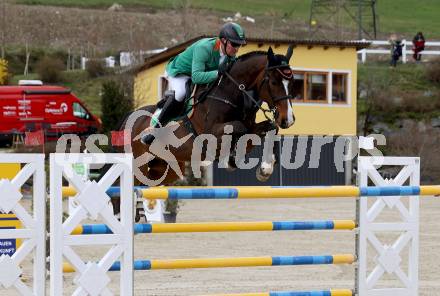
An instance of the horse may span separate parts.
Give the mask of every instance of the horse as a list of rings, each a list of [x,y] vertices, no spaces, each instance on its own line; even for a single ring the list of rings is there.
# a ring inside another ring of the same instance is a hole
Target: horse
[[[288,62],[292,55],[293,47],[289,46],[286,55],[274,54],[272,47],[267,51],[255,51],[239,56],[226,73],[219,76],[215,82],[208,86],[195,88],[193,108],[191,116],[184,116],[179,120],[166,124],[173,128],[175,139],[181,140],[178,147],[168,146],[163,151],[170,152],[175,159],[174,167],[169,158],[165,160],[159,157],[152,151],[156,141],[161,141],[161,137],[156,137],[150,148],[140,142],[141,135],[150,129],[151,116],[156,110],[158,106],[145,106],[127,115],[118,130],[129,130],[131,138],[131,150],[133,154],[136,179],[144,184],[155,179],[155,185],[169,185],[180,177],[176,171],[184,172],[184,163],[191,160],[194,142],[197,136],[209,134],[217,140],[214,159],[218,161],[221,148],[221,138],[227,134],[232,138],[230,155],[226,159],[226,165],[231,169],[236,169],[235,156],[237,140],[244,134],[255,134],[261,137],[265,136],[269,131],[288,128],[294,124],[295,120],[289,92],[289,84],[293,78],[293,74]],[[263,181],[268,179],[272,173],[275,158],[268,162],[263,162],[257,172],[258,179]],[[262,110],[267,119],[259,123],[255,122],[258,110]],[[204,149],[201,153],[206,156],[208,150]],[[269,109],[262,107],[265,102]],[[248,153],[252,145],[247,145]],[[141,115],[133,116],[136,112]]]

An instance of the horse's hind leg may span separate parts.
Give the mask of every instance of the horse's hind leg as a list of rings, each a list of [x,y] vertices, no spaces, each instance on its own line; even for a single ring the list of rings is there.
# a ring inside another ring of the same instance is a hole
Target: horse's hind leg
[[[229,171],[234,171],[237,167],[236,163],[238,162],[236,153],[237,147],[237,143],[241,136],[247,133],[248,129],[246,127],[242,122],[238,121],[232,121],[224,123],[215,125],[212,131],[215,136],[220,140],[226,134],[232,137],[229,149],[229,153],[226,155],[220,155],[219,164],[220,162],[220,167],[225,168]]]

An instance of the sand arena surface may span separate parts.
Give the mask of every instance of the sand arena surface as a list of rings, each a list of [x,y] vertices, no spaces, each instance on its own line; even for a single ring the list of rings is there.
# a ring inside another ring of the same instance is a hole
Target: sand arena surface
[[[333,288],[354,288],[354,265],[322,265],[317,266],[248,267],[240,268],[135,271],[135,295],[201,295],[221,293],[244,293],[289,290],[313,290]],[[137,235],[135,239],[135,259],[168,259],[187,258],[312,255],[319,255],[341,253],[354,253],[355,244],[353,231],[283,231],[277,232],[158,234]],[[303,199],[285,200],[241,200],[183,201],[177,222],[238,221],[346,219],[355,219],[355,199]],[[429,296],[438,295],[440,272],[440,222],[437,218],[440,208],[440,199],[426,197],[421,199],[420,256],[419,276],[421,296]],[[78,249],[86,257],[102,254],[102,248]],[[119,273],[115,271],[112,275],[111,289],[118,295]],[[73,275],[66,275],[65,280],[66,291],[73,292]],[[385,276],[381,284],[388,285],[400,285],[394,277]],[[396,234],[379,238],[385,243],[390,244],[397,238]],[[399,217],[390,211],[385,213],[394,219]],[[404,249],[403,256],[409,251]],[[403,265],[407,266],[405,257]]]
[[[243,293],[290,290],[313,290],[333,288],[354,288],[354,265],[322,265],[317,266],[248,267],[238,268],[135,271],[135,295],[156,295],[160,296],[183,295],[201,295],[221,293]],[[135,236],[135,259],[169,259],[219,257],[282,256],[305,255],[320,255],[340,253],[354,253],[355,244],[353,231],[294,231],[219,233],[155,234],[144,234]],[[355,199],[280,199],[278,200],[217,200],[211,201],[195,200],[183,202],[178,217],[178,222],[293,220],[355,219]],[[440,210],[440,198],[422,197],[420,205],[420,263],[419,268],[420,296],[437,296],[440,285],[440,221],[437,217]],[[73,248],[86,260],[97,260],[107,251],[108,247]],[[73,282],[74,274],[65,274],[65,295],[71,295],[75,288]],[[32,279],[32,272],[30,260],[26,260],[23,266],[24,270],[23,279],[31,285]],[[110,286],[115,295],[119,295],[119,272],[112,272]],[[384,243],[391,244],[398,237],[394,234],[378,238]],[[395,278],[385,276],[381,284],[399,286]],[[19,295],[13,289],[1,290],[1,295]],[[399,218],[394,211],[387,211],[384,218]],[[49,294],[49,281],[47,281],[47,294]],[[403,255],[407,254],[408,250],[404,248]],[[405,257],[403,265],[407,266]]]

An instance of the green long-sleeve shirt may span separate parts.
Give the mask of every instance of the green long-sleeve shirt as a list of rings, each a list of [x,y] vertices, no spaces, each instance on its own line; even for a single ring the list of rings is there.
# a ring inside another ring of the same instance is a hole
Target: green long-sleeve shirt
[[[194,84],[206,84],[212,82],[217,78],[220,58],[220,42],[218,38],[204,38],[194,43],[181,53],[170,60],[166,67],[166,70],[169,75],[174,77],[180,74],[191,76],[191,78]],[[225,62],[230,58],[226,57]]]

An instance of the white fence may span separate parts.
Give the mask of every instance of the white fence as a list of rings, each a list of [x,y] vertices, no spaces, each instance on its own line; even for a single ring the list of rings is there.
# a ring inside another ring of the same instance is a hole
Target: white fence
[[[0,212],[15,214],[23,227],[16,229],[9,227],[0,227],[0,240],[21,239],[22,243],[12,256],[2,254],[0,257],[0,290],[14,288],[21,295],[39,296],[45,294],[46,264],[46,222],[45,218],[46,204],[46,188],[44,160],[44,154],[20,154],[0,153],[0,163],[21,164],[22,168],[18,174],[11,180],[5,179],[0,179]],[[31,182],[33,185],[30,197],[32,202],[30,209],[23,204],[24,196],[22,188],[26,182]],[[32,282],[23,277],[23,265],[27,266],[30,261],[33,266],[33,280]],[[5,295],[5,291],[1,291],[0,294]]]
[[[367,59],[367,55],[386,55],[390,56],[391,49],[391,45],[389,41],[383,40],[366,40],[364,39],[360,41],[367,42],[371,42],[370,48],[363,49],[358,51],[358,54],[360,55],[360,59],[364,64]],[[425,50],[421,52],[422,55],[433,56],[440,55],[440,42],[425,42]],[[412,42],[404,39],[402,41],[402,62],[405,63],[408,61],[408,55],[413,55],[413,46]],[[434,50],[436,46],[438,50]]]
[[[111,281],[107,273],[118,258],[121,266],[119,295],[133,295],[133,160],[131,154],[51,154],[50,161],[50,296],[63,295],[63,263],[66,259],[77,272],[74,282],[76,289],[73,295],[113,295],[108,285]],[[358,223],[356,292],[361,296],[413,296],[418,295],[419,196],[367,196],[360,196],[356,214]],[[45,290],[46,267],[45,262],[45,204],[46,200],[45,189],[44,154],[0,154],[0,163],[21,163],[25,166],[11,181],[4,179],[0,180],[0,210],[15,213],[23,224],[23,229],[0,229],[0,239],[11,238],[20,238],[25,241],[11,258],[7,255],[0,256],[0,289],[15,287],[20,295],[39,296],[46,295]],[[419,188],[420,168],[420,159],[416,157],[358,157],[358,184],[365,189],[370,183],[380,187],[378,193],[386,186],[393,190],[405,184]],[[98,182],[88,180],[84,181],[73,169],[71,165],[76,163],[95,164],[111,164],[112,166]],[[84,219],[91,219],[105,222],[111,230],[111,234],[71,235],[73,230]],[[71,182],[78,193],[75,196],[80,205],[67,219],[63,219],[63,178]],[[107,245],[111,246],[100,260],[84,261],[75,251],[73,247]],[[110,198],[106,192],[117,179],[120,183],[121,205],[121,221],[117,220],[107,205]],[[33,214],[29,214],[20,203],[22,199],[21,187],[31,176],[33,185]],[[33,287],[28,287],[22,279],[22,260],[33,251]],[[384,180],[376,169],[382,166],[400,166],[402,168],[395,178]],[[389,232],[396,238],[391,245],[385,244],[377,237]],[[400,215],[392,215],[384,221],[380,213],[391,210]],[[389,286],[379,280],[392,275],[397,281],[391,281]]]
[[[145,57],[165,51],[168,48],[164,47],[166,48],[162,48],[156,49],[143,51],[129,52],[121,52],[119,58],[119,67],[125,67],[140,64],[144,62]],[[92,59],[85,57],[81,57],[81,69],[85,71],[87,61],[92,60],[96,60],[103,61],[106,67],[113,68],[117,65],[115,57],[109,55],[109,57],[97,59]]]

